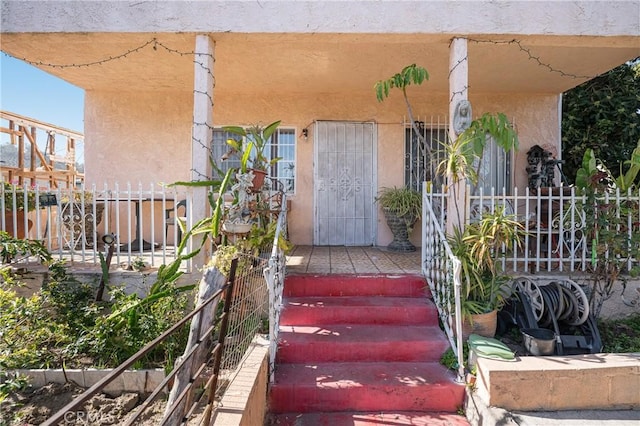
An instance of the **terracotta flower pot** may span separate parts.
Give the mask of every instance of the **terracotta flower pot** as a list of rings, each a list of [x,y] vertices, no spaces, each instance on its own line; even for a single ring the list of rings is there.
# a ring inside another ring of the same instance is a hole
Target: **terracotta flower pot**
[[[12,212],[9,211],[4,213],[5,225],[6,231],[14,238],[23,239],[27,238],[29,230],[30,230],[33,224],[32,220],[30,219],[27,220],[27,228],[25,228],[24,215],[26,214],[22,211],[18,211],[16,218],[16,227],[14,230],[14,216]]]
[[[471,334],[477,334],[486,337],[494,337],[496,332],[497,324],[497,310],[494,310],[488,313],[471,315],[471,318],[465,318],[462,324],[462,328],[463,340],[466,341]]]
[[[267,172],[263,170],[253,169],[251,169],[252,173],[254,174],[253,183],[252,187],[250,187],[251,191],[255,193],[261,191],[264,184],[265,179],[267,175]]]
[[[465,317],[462,322],[462,340],[466,342],[469,338],[470,335],[475,334],[486,337],[494,337],[496,334],[496,329],[498,325],[498,310],[494,310],[485,314],[475,314],[471,315],[471,318]],[[456,331],[454,326],[453,332],[455,335]]]

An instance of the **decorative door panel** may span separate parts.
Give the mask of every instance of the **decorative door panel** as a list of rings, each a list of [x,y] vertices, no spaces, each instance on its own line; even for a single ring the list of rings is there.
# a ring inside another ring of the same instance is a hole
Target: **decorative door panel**
[[[314,245],[367,246],[374,244],[376,228],[376,210],[374,202],[376,182],[376,141],[375,124],[369,123],[339,122],[321,121],[315,123],[314,194],[315,211],[314,226]]]

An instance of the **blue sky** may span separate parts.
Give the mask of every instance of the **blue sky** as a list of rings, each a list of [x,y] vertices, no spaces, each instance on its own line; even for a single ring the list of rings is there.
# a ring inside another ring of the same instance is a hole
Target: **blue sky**
[[[21,61],[0,52],[0,109],[80,132],[84,132],[83,116],[84,104],[84,91],[77,87]]]

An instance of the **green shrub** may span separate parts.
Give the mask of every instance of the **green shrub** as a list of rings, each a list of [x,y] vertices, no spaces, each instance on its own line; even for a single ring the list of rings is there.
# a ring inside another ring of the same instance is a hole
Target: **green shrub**
[[[68,274],[63,261],[59,261],[49,265],[49,275],[48,279],[44,281],[41,291],[41,296],[50,310],[54,318],[58,321],[65,323],[73,333],[78,333],[85,329],[93,326],[101,310],[101,306],[95,303],[95,290],[90,284],[84,283],[72,276]]]
[[[629,353],[640,352],[640,314],[635,314],[623,319],[613,320],[600,320],[598,326],[604,348],[602,352],[609,353]]]
[[[179,295],[177,291],[172,291],[171,296],[161,297],[147,303],[142,303],[146,298],[141,298],[135,294],[126,294],[122,288],[114,288],[110,293],[113,300],[111,308],[115,314],[99,317],[96,322],[94,327],[85,331],[80,337],[76,346],[93,358],[95,364],[99,366],[117,366],[133,355],[146,344],[157,337],[174,324],[184,317],[188,303],[188,299],[184,294]],[[184,349],[188,335],[188,324],[175,332],[145,356],[137,366],[158,367],[167,365],[171,368],[174,360]]]
[[[73,340],[69,332],[69,327],[53,318],[40,294],[35,294],[29,298],[18,296],[15,291],[0,286],[0,368],[4,369],[25,368],[48,368],[59,363],[64,348]]]
[[[81,282],[67,274],[64,264],[58,262],[51,265],[49,277],[43,284],[42,290],[28,298],[19,296],[12,288],[18,284],[10,274],[9,268],[0,268],[0,358],[0,369],[27,368],[55,368],[85,365],[88,358],[98,367],[116,367],[183,317],[188,305],[187,290],[192,290],[194,286],[175,287],[175,281],[180,275],[175,263],[159,268],[158,279],[146,297],[142,298],[134,294],[126,294],[122,288],[115,288],[111,290],[112,302],[95,302],[93,286]],[[141,368],[163,366],[171,368],[174,360],[184,349],[188,335],[188,325],[184,326],[144,357],[136,366]]]
[[[20,255],[25,256],[36,256],[42,262],[50,261],[52,259],[50,254],[42,241],[34,240],[28,240],[15,238],[5,231],[0,231],[0,258],[3,263],[11,263],[17,257]]]

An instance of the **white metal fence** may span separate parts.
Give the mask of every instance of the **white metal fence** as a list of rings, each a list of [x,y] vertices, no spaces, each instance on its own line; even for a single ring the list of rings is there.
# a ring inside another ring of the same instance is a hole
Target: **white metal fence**
[[[272,384],[274,380],[275,360],[279,335],[279,324],[283,303],[283,296],[284,282],[286,275],[286,257],[284,248],[281,243],[288,238],[288,227],[286,193],[283,193],[282,205],[278,220],[270,258],[269,257],[268,266],[264,271],[264,276],[267,282],[269,294],[269,364],[270,368],[269,379]]]
[[[422,273],[427,279],[433,300],[436,305],[440,319],[452,349],[456,355],[458,363],[458,379],[462,382],[464,375],[464,368],[462,332],[461,297],[461,267],[460,262],[453,254],[443,231],[443,222],[446,200],[441,195],[428,192],[426,182],[423,187],[422,234],[422,250],[421,257]]]
[[[131,264],[140,258],[153,267],[175,260],[177,246],[182,234],[177,222],[182,221],[188,229],[192,222],[190,215],[193,198],[191,192],[184,188],[170,188],[154,185],[132,187],[129,183],[123,188],[118,185],[100,188],[57,189],[24,188],[5,183],[0,188],[0,208],[4,213],[0,218],[0,229],[15,237],[41,240],[54,257],[74,263],[99,264],[99,252],[104,250],[102,236],[112,234],[116,237],[114,258],[117,262]]]
[[[467,222],[478,220],[484,213],[493,212],[499,207],[503,207],[506,213],[514,215],[526,231],[521,246],[513,250],[499,253],[504,273],[569,272],[586,271],[593,266],[604,256],[615,255],[602,251],[602,242],[598,236],[614,232],[627,239],[629,247],[628,253],[615,253],[626,262],[626,269],[631,270],[639,261],[634,255],[634,241],[639,240],[640,224],[640,191],[623,193],[619,192],[604,193],[590,199],[585,195],[579,194],[574,187],[540,188],[536,191],[512,189],[511,195],[500,195],[494,190],[487,194],[480,190],[475,195],[467,188],[465,216]],[[441,226],[445,228],[446,216],[445,199],[447,194],[444,189],[439,193],[429,194],[432,205]],[[605,217],[616,217],[615,224],[607,223]]]

